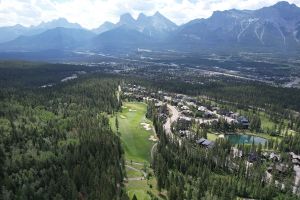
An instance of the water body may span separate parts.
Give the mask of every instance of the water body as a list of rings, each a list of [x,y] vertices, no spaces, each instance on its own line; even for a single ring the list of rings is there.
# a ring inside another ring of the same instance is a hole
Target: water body
[[[248,135],[242,135],[234,134],[232,135],[227,135],[225,136],[228,140],[230,143],[235,144],[251,144],[253,143],[257,145],[258,144],[262,144],[263,146],[266,142],[267,144],[267,139],[265,139],[260,137]]]

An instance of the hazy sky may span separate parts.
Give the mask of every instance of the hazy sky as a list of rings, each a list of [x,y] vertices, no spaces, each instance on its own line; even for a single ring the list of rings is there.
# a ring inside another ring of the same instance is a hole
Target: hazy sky
[[[117,22],[121,14],[128,12],[132,14],[135,18],[141,11],[147,15],[151,15],[158,11],[173,21],[178,24],[186,23],[190,20],[197,18],[206,18],[210,16],[214,10],[225,10],[233,8],[240,9],[255,9],[275,4],[279,0],[0,0],[0,26],[5,26],[19,24],[26,25],[24,26],[36,25],[43,21],[49,21],[61,17],[65,18],[71,22],[75,22],[80,24],[86,28],[96,28],[105,21]],[[300,0],[288,0],[288,2],[293,3],[300,7]]]

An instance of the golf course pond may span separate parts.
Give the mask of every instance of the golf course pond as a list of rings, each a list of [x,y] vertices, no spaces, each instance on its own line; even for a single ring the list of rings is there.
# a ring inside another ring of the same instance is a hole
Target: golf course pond
[[[260,137],[250,135],[242,134],[230,134],[225,136],[228,140],[230,143],[235,144],[253,144],[253,143],[257,145],[258,144],[262,144],[263,146],[266,142],[267,144],[267,139]]]

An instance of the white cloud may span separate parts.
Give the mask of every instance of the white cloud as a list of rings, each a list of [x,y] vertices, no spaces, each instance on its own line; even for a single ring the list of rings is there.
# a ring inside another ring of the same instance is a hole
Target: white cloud
[[[69,21],[78,23],[87,28],[96,28],[105,21],[117,22],[121,14],[128,12],[132,14],[135,18],[141,12],[150,15],[158,11],[178,24],[185,23],[196,18],[206,18],[210,16],[214,10],[225,10],[234,8],[239,9],[257,9],[266,6],[272,5],[280,0],[196,0],[0,0],[0,26],[5,26],[19,24],[26,25],[24,26],[36,25],[43,21],[49,21],[61,17],[68,19]],[[300,6],[300,0],[289,0],[289,2]]]

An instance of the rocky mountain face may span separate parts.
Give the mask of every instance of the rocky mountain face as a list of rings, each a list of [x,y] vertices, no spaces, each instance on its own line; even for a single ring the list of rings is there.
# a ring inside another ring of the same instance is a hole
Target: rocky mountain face
[[[42,29],[47,30],[61,27],[60,28],[77,29],[82,29],[82,28],[79,24],[75,23],[71,23],[64,18],[60,18],[53,20],[49,22],[42,22],[40,25],[32,27],[32,29]]]
[[[300,17],[300,8],[292,4],[285,2],[279,2],[273,6],[264,8],[257,10],[235,10],[221,11],[214,12],[210,18],[206,19],[200,19],[192,21],[182,26],[173,36],[173,40],[179,41],[183,44],[190,44],[199,45],[205,47],[213,47],[220,46],[225,47],[229,45],[232,47],[249,49],[258,48],[271,48],[296,49],[300,47],[299,33]]]
[[[116,26],[114,23],[108,22],[103,23],[101,26],[100,26],[97,28],[92,30],[92,32],[97,33],[95,34],[100,34],[113,29],[117,27]]]
[[[147,48],[154,47],[164,40],[178,28],[176,24],[171,21],[158,12],[157,12],[152,16],[147,16],[141,13],[136,20],[128,13],[121,15],[118,23],[114,24],[107,22],[100,26],[97,30],[101,32],[98,36],[93,39],[88,48],[94,50],[104,51],[109,52],[114,51],[118,51],[123,49],[127,51],[130,50],[143,47],[143,48]]]
[[[126,26],[127,29],[131,29],[137,31],[146,35],[147,36],[155,38],[162,38],[168,36],[171,32],[175,31],[178,27],[177,25],[165,17],[161,14],[161,13],[157,12],[152,16],[147,16],[142,13],[139,15],[137,19],[135,19],[128,13],[121,15],[118,23],[114,24],[110,22],[106,22],[96,29],[94,29],[94,32],[98,33],[102,33],[106,31],[109,31],[115,28],[118,28]]]

